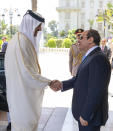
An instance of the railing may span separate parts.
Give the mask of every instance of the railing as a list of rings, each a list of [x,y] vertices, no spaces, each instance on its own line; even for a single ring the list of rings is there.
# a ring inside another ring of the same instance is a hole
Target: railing
[[[50,53],[52,52],[55,53],[64,53],[69,54],[69,48],[54,48],[42,47],[44,48],[40,48],[39,51],[41,53],[48,53],[46,52]]]

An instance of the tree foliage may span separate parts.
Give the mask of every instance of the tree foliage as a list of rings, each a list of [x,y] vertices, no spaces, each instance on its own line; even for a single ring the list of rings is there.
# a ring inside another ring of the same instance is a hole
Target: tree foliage
[[[98,17],[97,18],[97,22],[100,22],[104,21],[111,27],[111,31],[113,34],[113,4],[109,2],[108,4],[107,2],[107,9],[104,10],[104,11],[97,15]]]
[[[49,27],[51,31],[51,35],[55,37],[59,36],[58,35],[58,29],[57,25],[58,25],[56,21],[54,20],[53,20],[49,22],[48,27]]]
[[[1,20],[3,21],[0,21],[0,34],[3,34],[4,35],[7,28],[8,24],[5,24],[5,20]]]
[[[63,38],[67,36],[67,34],[65,30],[63,30],[59,32],[59,36]]]
[[[5,20],[1,20],[0,23],[0,36],[2,36],[2,37],[6,35],[8,36],[6,37],[10,39],[13,34],[14,35],[18,30],[18,26],[16,25],[11,25],[9,28],[8,24],[5,24]],[[11,34],[12,32],[12,35]]]

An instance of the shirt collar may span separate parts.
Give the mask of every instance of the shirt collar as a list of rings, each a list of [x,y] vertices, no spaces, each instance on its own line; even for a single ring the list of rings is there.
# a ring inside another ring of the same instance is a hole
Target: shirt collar
[[[85,55],[86,56],[96,48],[99,46],[94,46],[88,50]]]

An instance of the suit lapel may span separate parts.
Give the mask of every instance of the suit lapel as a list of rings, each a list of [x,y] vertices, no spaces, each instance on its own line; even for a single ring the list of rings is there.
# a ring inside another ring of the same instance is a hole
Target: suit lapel
[[[92,55],[96,53],[101,51],[101,49],[102,48],[98,47],[96,48],[91,52],[89,53],[87,57]]]
[[[101,49],[102,48],[98,47],[96,48],[86,56],[86,57],[82,62],[79,67],[77,71],[77,75],[78,74],[81,68],[87,61],[90,57],[96,53],[101,51]]]

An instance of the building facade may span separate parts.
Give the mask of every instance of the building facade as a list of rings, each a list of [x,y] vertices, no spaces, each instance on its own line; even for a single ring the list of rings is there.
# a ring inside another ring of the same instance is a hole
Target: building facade
[[[81,0],[59,0],[59,7],[56,8],[57,11],[59,15],[59,31],[64,30],[73,29],[82,28],[86,30],[92,28],[98,30],[102,37],[110,37],[111,35],[108,31],[108,26],[106,22],[105,21],[97,22],[96,20],[99,13],[102,13],[104,16],[104,11],[108,2],[109,2],[113,3],[113,0]]]

